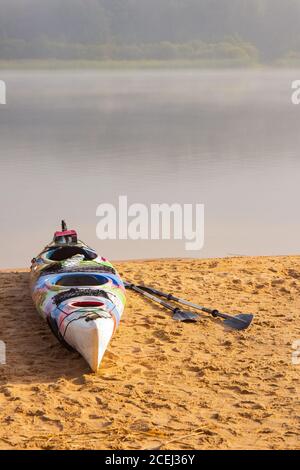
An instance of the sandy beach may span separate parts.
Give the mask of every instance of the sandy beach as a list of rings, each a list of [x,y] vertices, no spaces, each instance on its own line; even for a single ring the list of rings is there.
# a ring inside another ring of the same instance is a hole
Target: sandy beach
[[[233,258],[200,260],[155,260],[115,263],[121,275],[128,281],[148,284],[177,294],[190,300],[231,313],[247,312],[255,314],[254,322],[248,330],[241,332],[227,330],[222,323],[203,314],[195,325],[174,322],[167,311],[132,292],[127,292],[127,305],[121,324],[110,345],[98,374],[93,374],[79,355],[66,350],[59,344],[33,307],[28,287],[29,271],[1,271],[0,276],[0,339],[6,343],[7,353],[6,364],[0,365],[0,449],[274,449],[300,449],[300,365],[292,364],[292,343],[300,338],[300,256],[283,257]]]

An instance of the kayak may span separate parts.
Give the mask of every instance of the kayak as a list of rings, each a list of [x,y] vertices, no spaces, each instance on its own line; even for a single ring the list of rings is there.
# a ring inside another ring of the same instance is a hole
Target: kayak
[[[62,221],[62,230],[54,234],[54,238],[37,257],[32,260],[30,279],[32,298],[38,312],[48,324],[52,332],[61,343],[69,349],[79,352],[87,362],[93,371],[97,371],[111,339],[119,324],[125,305],[125,290],[124,285],[118,273],[112,264],[105,258],[97,255],[95,251],[84,243],[78,240],[76,231],[67,229],[66,222]]]

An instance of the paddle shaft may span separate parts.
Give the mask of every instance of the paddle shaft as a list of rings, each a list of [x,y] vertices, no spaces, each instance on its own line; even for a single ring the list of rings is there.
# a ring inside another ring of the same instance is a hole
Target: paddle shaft
[[[129,288],[134,291],[141,294],[145,297],[149,298],[151,300],[160,304],[161,305],[174,313],[178,312],[180,309],[177,307],[175,307],[152,294],[133,284],[127,283],[125,283],[125,287]]]
[[[135,284],[125,282],[124,284],[126,288],[129,288],[136,292],[153,301],[159,304],[169,310],[173,312],[173,319],[177,321],[188,322],[196,322],[198,319],[198,314],[188,311],[181,310],[181,309],[172,305],[158,297],[149,292],[147,292],[143,289],[138,286],[134,285]]]
[[[167,294],[151,287],[152,288],[144,286],[146,287],[143,288],[154,293],[152,294],[158,295],[165,298],[169,300],[175,301],[182,304],[193,308],[202,311],[211,315],[216,318],[217,317],[230,320],[232,319],[232,316],[224,313],[219,312],[217,309],[212,309],[202,306],[193,303],[184,299],[179,298],[171,294]],[[141,290],[142,289],[144,289],[140,286],[136,287]],[[238,320],[242,322],[247,323],[240,319]],[[151,295],[148,291],[149,295]]]

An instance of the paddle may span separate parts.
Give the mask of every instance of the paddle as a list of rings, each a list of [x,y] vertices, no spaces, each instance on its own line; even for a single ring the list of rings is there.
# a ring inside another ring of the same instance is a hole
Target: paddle
[[[124,282],[125,287],[134,291],[153,301],[158,303],[169,310],[173,312],[172,318],[177,321],[186,322],[196,322],[199,317],[197,314],[187,311],[182,310],[177,307],[175,307],[167,302],[166,302],[137,286],[131,283]]]
[[[171,294],[168,294],[147,286],[136,286],[140,291],[141,289],[150,294],[154,294],[159,296],[182,304],[196,309],[209,314],[216,318],[221,318],[225,320],[224,324],[229,327],[236,330],[242,330],[247,329],[250,325],[254,316],[255,315],[249,314],[243,314],[243,313],[233,316],[223,313],[222,313],[215,309],[212,309],[201,306],[188,301],[177,297]]]

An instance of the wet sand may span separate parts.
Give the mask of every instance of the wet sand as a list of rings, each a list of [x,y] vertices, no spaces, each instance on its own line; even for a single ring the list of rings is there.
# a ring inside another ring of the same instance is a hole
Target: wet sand
[[[292,343],[300,338],[300,256],[283,257],[233,258],[209,260],[164,260],[121,262],[116,265],[124,279],[139,283],[146,283],[194,301],[229,313],[250,312],[256,314],[253,324],[248,330],[241,332],[227,330],[221,322],[201,314],[198,324],[184,324],[173,321],[167,311],[132,292],[128,292],[126,309],[121,324],[110,345],[98,374],[92,373],[81,357],[64,349],[53,336],[33,307],[28,288],[29,273],[24,270],[0,272],[0,340],[5,341],[7,349],[7,363],[0,366],[0,449],[300,449],[300,365],[292,364]]]

